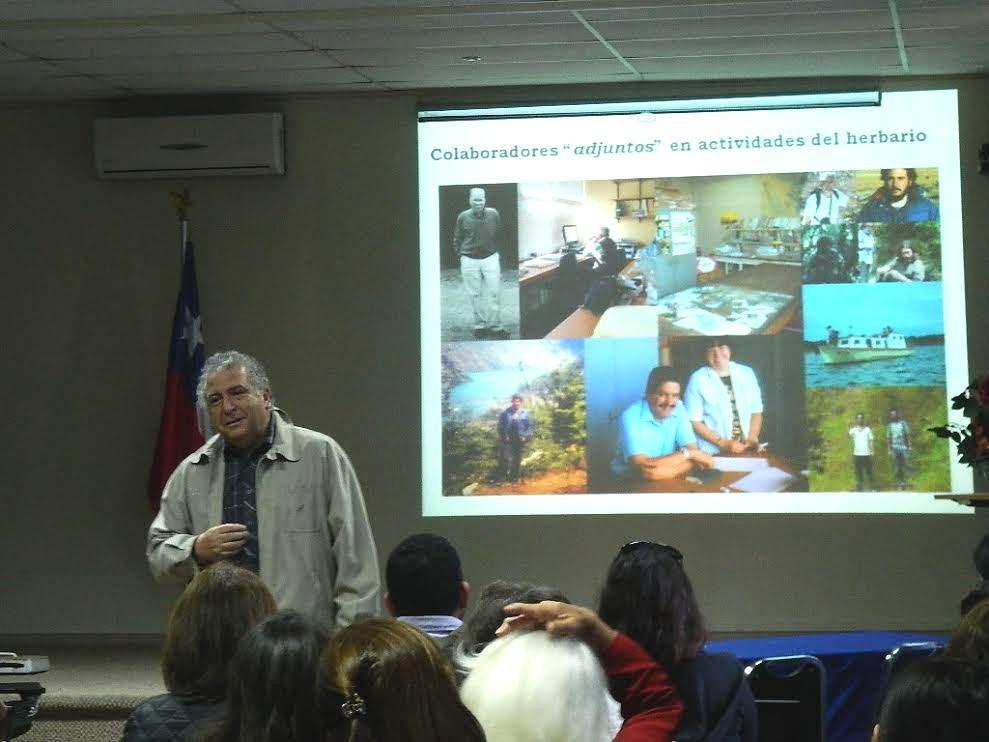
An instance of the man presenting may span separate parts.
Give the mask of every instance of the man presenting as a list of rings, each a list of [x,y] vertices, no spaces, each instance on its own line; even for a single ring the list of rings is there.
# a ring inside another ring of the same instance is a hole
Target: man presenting
[[[500,453],[500,463],[503,478],[509,481],[516,481],[520,480],[522,452],[524,447],[532,438],[534,431],[534,425],[528,413],[523,407],[523,398],[516,393],[511,400],[511,405],[500,414],[498,420],[498,431],[501,448]]]
[[[453,240],[454,251],[459,257],[462,281],[472,307],[474,318],[474,336],[479,339],[506,339],[510,335],[500,324],[500,306],[501,272],[499,250],[499,242],[501,235],[501,219],[497,210],[486,206],[486,194],[483,188],[470,188],[469,197],[470,208],[460,213],[456,221]]]
[[[620,416],[617,449],[612,469],[617,476],[656,480],[668,479],[684,475],[694,467],[711,468],[714,462],[710,455],[698,450],[695,437],[680,401],[681,384],[674,368],[660,365],[651,371],[647,380],[644,398],[632,404]]]
[[[379,584],[377,556],[359,484],[346,453],[330,437],[295,425],[273,402],[267,374],[258,360],[237,351],[226,351],[207,358],[199,381],[198,396],[218,434],[179,464],[164,487],[160,510],[149,529],[146,553],[154,578],[187,580],[213,561],[229,559],[257,572],[272,591],[279,607],[297,609],[330,626],[342,627],[377,612]]]
[[[715,454],[720,452],[735,454],[758,450],[763,417],[763,403],[760,386],[754,372],[750,367],[731,361],[731,347],[725,338],[712,338],[708,343],[706,354],[707,365],[694,372],[689,379],[685,396],[685,406],[702,450]]]
[[[926,198],[920,186],[916,185],[917,173],[914,168],[881,169],[882,187],[875,191],[862,209],[858,217],[858,222],[891,223],[913,223],[939,220],[938,206]]]

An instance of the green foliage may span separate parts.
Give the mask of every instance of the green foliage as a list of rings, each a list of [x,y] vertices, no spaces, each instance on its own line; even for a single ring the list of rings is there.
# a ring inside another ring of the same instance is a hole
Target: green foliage
[[[528,388],[519,390],[527,399],[526,408],[533,419],[535,434],[523,453],[523,473],[527,476],[548,471],[559,471],[585,467],[586,409],[581,364],[574,362],[534,381]],[[459,495],[467,485],[488,482],[498,474],[499,450],[496,414],[489,418],[466,421],[447,418],[443,430],[443,487],[445,495]]]
[[[950,490],[949,451],[946,442],[928,433],[927,428],[943,419],[946,406],[945,394],[941,389],[924,387],[883,387],[879,388],[808,389],[806,396],[810,482],[812,491],[846,491],[854,489],[854,472],[851,440],[847,431],[854,425],[855,415],[860,412],[865,416],[865,424],[872,428],[874,440],[873,472],[878,490],[895,490],[891,458],[888,454],[886,427],[891,409],[897,409],[910,428],[912,474],[908,478],[910,489],[917,491],[945,492]]]
[[[921,222],[923,223],[905,224],[894,223],[872,225],[876,238],[877,249],[875,266],[878,267],[898,257],[901,244],[905,241],[909,241],[926,268],[926,281],[940,281],[942,276],[941,269],[941,247],[940,226],[939,222]]]

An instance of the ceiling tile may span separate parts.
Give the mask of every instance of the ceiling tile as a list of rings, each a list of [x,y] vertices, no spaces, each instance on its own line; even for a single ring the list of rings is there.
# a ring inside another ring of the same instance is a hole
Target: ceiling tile
[[[83,18],[107,18],[238,12],[235,8],[223,0],[169,0],[165,2],[157,0],[52,0],[8,0],[0,3],[0,21],[21,20]]]
[[[430,29],[447,29],[476,34],[478,30],[494,27],[551,25],[576,22],[574,16],[569,12],[555,10],[545,11],[465,14],[456,12],[425,14],[396,13],[391,15],[357,14],[326,16],[300,14],[296,17],[277,17],[277,27],[293,30],[329,31],[347,29],[425,30]]]
[[[58,62],[60,67],[77,73],[99,75],[160,73],[164,70],[179,72],[195,71],[201,74],[205,71],[240,71],[340,67],[339,63],[327,56],[316,52],[282,52],[277,53],[214,55],[195,55],[168,57],[128,58],[124,64],[117,58],[102,58],[82,60],[66,60]]]
[[[564,63],[535,63],[522,66],[513,64],[485,65],[483,71],[472,66],[456,65],[445,67],[439,67],[419,65],[406,65],[398,67],[383,67],[366,70],[367,74],[382,83],[417,81],[427,82],[437,77],[462,80],[476,84],[479,78],[483,78],[487,84],[499,84],[506,78],[514,78],[523,77],[529,73],[536,76],[550,74],[562,75],[566,79],[571,79],[575,75],[582,77],[598,74],[603,75],[614,74],[627,69],[616,60]]]
[[[369,48],[406,48],[461,47],[467,38],[461,30],[431,29],[422,31],[397,31],[384,34],[366,30],[299,32],[300,36],[323,48],[338,49]],[[479,37],[470,36],[470,43],[478,47],[520,45],[539,43],[567,43],[593,40],[593,36],[575,20],[573,23],[551,26],[524,27],[517,26],[494,29]]]
[[[0,24],[0,40],[34,40],[89,39],[184,36],[189,35],[222,35],[238,33],[270,33],[272,29],[266,23],[243,16],[228,16],[211,16],[208,21],[191,21],[179,23],[166,18],[151,20],[146,18],[129,19],[125,22],[77,22],[73,23],[57,21],[41,24]]]
[[[739,55],[775,55],[783,53],[803,53],[820,54],[857,53],[883,47],[896,48],[896,39],[892,31],[886,32],[832,33],[775,36],[771,35],[738,37],[722,39],[715,45],[704,39],[684,39],[678,40],[614,42],[614,46],[623,56],[636,59],[644,58],[709,57],[727,57]]]
[[[62,70],[53,64],[40,60],[26,60],[22,61],[10,61],[0,62],[0,80],[4,81],[4,86],[19,80],[32,80],[64,74]]]
[[[0,61],[24,60],[28,58],[27,56],[20,52],[2,45],[0,45]]]
[[[103,76],[99,78],[115,85],[164,88],[173,83],[180,86],[195,85],[203,89],[258,86],[267,88],[276,85],[281,85],[289,89],[296,84],[347,83],[359,83],[367,81],[365,77],[350,69],[337,67],[318,69],[284,70],[209,71],[205,70],[193,71],[177,71],[163,70],[136,74],[124,73]]]
[[[9,42],[8,46],[30,55],[50,59],[77,59],[123,57],[172,56],[184,54],[215,54],[290,51],[308,49],[305,45],[284,34],[271,33],[267,34],[234,34],[218,36],[196,36],[117,39],[103,39]]]

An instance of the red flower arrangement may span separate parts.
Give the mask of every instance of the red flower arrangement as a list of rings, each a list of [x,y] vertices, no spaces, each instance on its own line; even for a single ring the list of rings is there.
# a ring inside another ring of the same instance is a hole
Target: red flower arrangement
[[[989,374],[974,380],[962,393],[952,398],[952,409],[962,410],[964,415],[969,421],[967,425],[952,423],[928,429],[940,438],[951,438],[956,444],[960,463],[966,464],[984,476],[989,476]]]

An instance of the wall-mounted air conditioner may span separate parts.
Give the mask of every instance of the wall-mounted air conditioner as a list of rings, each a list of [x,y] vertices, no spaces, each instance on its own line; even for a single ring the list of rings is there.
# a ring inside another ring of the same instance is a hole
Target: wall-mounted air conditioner
[[[112,179],[285,174],[283,117],[281,113],[242,114],[140,118],[101,118],[94,122],[94,154],[98,177]]]

